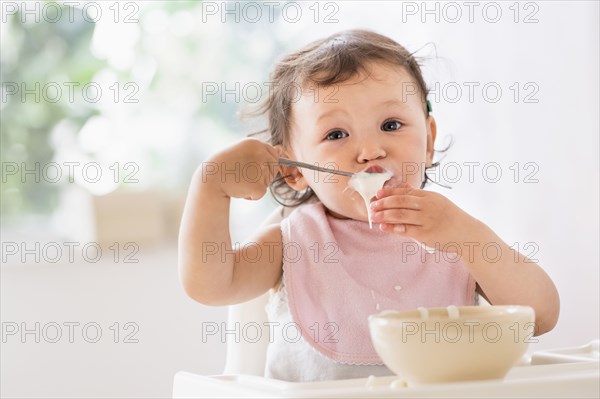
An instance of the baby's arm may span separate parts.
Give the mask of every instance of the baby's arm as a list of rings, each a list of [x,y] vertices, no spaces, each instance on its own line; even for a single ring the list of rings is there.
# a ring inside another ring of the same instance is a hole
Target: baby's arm
[[[543,269],[537,264],[509,246],[490,228],[482,222],[478,221],[470,232],[480,245],[476,248],[471,248],[471,253],[465,252],[462,257],[479,286],[480,291],[489,302],[494,305],[513,304],[519,304],[531,306],[536,311],[536,328],[535,335],[540,335],[553,329],[557,322],[560,308],[559,296],[555,285]],[[481,248],[487,243],[493,243],[495,248],[490,249],[488,256]],[[497,260],[495,253],[497,249],[499,255]]]
[[[373,222],[380,223],[382,231],[413,238],[432,248],[459,248],[463,259],[479,286],[479,290],[492,305],[514,304],[531,306],[536,312],[536,336],[549,331],[557,324],[560,305],[558,293],[554,284],[541,267],[510,247],[487,226],[461,209],[441,194],[418,189],[407,185],[400,188],[388,188],[380,190],[375,201],[371,204]],[[489,247],[489,255],[485,250]],[[499,257],[494,253],[498,250]]]
[[[243,302],[262,294],[275,285],[281,275],[282,252],[281,235],[278,224],[272,224],[263,228],[244,245],[232,245],[229,228],[229,213],[231,197],[237,197],[258,199],[263,196],[275,173],[274,169],[278,156],[276,149],[257,140],[247,139],[212,157],[195,172],[191,182],[180,228],[179,243],[179,271],[182,284],[187,294],[200,303],[217,306]],[[247,181],[232,173],[221,173],[222,170],[229,171],[241,168],[250,164],[261,167],[261,178]]]

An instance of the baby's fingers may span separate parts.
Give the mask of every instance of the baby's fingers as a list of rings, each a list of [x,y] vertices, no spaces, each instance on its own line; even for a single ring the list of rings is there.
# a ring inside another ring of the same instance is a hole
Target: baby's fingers
[[[373,212],[371,216],[372,221],[376,223],[395,224],[406,224],[419,226],[422,225],[422,219],[421,212],[416,210],[404,209],[388,209],[390,210],[385,210]]]
[[[378,226],[380,226],[380,230],[386,233],[390,233],[405,236],[411,236],[416,226],[400,224],[387,224],[383,223]]]
[[[377,198],[382,198],[395,195],[409,195],[422,197],[426,195],[426,191],[419,189],[415,188],[409,184],[405,183],[400,187],[387,187],[380,189],[377,193]]]
[[[385,197],[374,201],[370,205],[372,211],[380,211],[390,209],[403,209],[422,210],[422,197],[412,195],[402,194]]]

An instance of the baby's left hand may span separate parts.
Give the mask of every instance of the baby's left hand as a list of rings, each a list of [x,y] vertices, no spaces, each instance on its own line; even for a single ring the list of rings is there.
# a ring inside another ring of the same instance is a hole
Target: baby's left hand
[[[380,229],[385,232],[413,238],[432,248],[443,249],[446,245],[451,243],[461,246],[466,242],[473,241],[477,236],[477,230],[480,222],[457,206],[447,198],[438,193],[417,189],[408,184],[404,184],[401,188],[383,188],[377,194],[377,200],[371,203],[372,219],[373,223],[380,223]],[[447,252],[456,252],[456,245],[447,245]]]

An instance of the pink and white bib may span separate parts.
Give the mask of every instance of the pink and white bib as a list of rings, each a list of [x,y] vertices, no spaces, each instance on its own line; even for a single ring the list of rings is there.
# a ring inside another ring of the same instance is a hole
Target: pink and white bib
[[[381,232],[377,226],[370,230],[368,223],[349,219],[337,219],[328,214],[321,203],[302,205],[281,223],[284,254],[283,271],[283,282],[286,289],[289,308],[292,319],[300,330],[304,339],[317,351],[336,362],[357,365],[379,365],[383,364],[373,348],[368,328],[368,315],[384,310],[406,310],[420,307],[461,306],[474,304],[475,282],[468,270],[457,255],[439,252],[429,253],[413,240]]]

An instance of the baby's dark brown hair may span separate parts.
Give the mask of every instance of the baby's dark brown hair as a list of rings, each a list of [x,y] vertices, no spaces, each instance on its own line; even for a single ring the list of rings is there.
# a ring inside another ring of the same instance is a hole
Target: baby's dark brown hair
[[[284,57],[275,67],[270,77],[271,90],[269,96],[260,106],[256,114],[268,116],[268,128],[261,132],[267,133],[270,145],[281,145],[285,148],[290,144],[290,122],[293,102],[297,96],[291,95],[291,91],[300,88],[315,87],[328,87],[345,82],[362,73],[369,74],[369,64],[379,62],[404,69],[412,78],[417,87],[416,93],[420,94],[425,116],[429,116],[427,101],[428,89],[424,81],[420,67],[413,55],[397,42],[385,36],[366,30],[346,30],[313,42],[303,48]],[[295,206],[305,202],[316,195],[310,188],[301,192],[296,191],[286,184],[284,177],[278,174],[271,186],[271,191],[277,201],[286,206]]]

